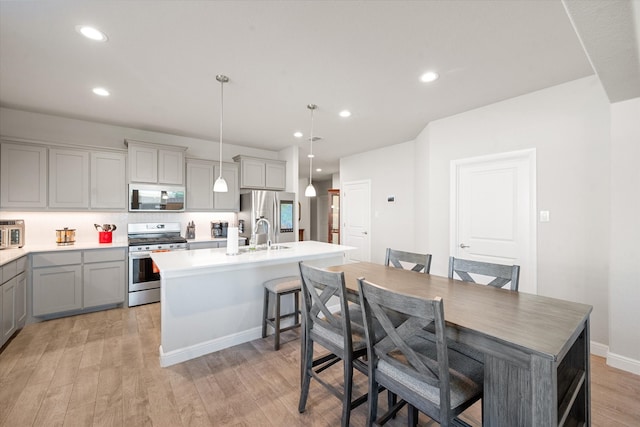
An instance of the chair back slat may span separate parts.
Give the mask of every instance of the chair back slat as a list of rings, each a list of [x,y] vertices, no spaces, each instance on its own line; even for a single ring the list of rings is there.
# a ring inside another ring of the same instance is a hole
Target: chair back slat
[[[413,271],[426,273],[430,273],[430,268],[432,256],[431,254],[421,254],[396,250],[387,247],[385,261],[385,266],[391,266],[402,269],[409,269]],[[403,265],[408,263],[408,266]]]
[[[343,337],[345,351],[351,351],[351,325],[349,313],[347,306],[346,291],[343,272],[332,272],[310,266],[300,262],[299,266],[302,284],[303,318],[306,330],[313,334],[314,326],[319,326]],[[336,297],[340,306],[340,312],[332,312],[328,305],[332,297]]]
[[[456,275],[460,280],[467,282],[477,283],[470,274],[476,274],[493,278],[487,285],[492,286],[497,288],[501,288],[510,283],[510,290],[518,291],[520,267],[517,265],[506,265],[483,262],[451,257],[449,259],[449,265],[448,278],[455,278]]]
[[[375,367],[381,360],[407,375],[420,380],[434,387],[449,389],[449,371],[447,353],[447,343],[444,327],[443,301],[438,297],[432,300],[414,297],[389,291],[363,279],[359,279],[360,300],[364,315],[366,337],[372,349],[370,364]],[[413,348],[416,340],[429,339],[435,342],[438,357],[432,359],[416,352]],[[395,326],[388,316],[389,309],[400,313],[407,318],[399,325]],[[374,318],[382,325],[383,333],[375,337],[373,331]],[[431,323],[435,323],[435,335],[429,335],[424,328]],[[443,401],[448,405],[450,398],[448,392]]]

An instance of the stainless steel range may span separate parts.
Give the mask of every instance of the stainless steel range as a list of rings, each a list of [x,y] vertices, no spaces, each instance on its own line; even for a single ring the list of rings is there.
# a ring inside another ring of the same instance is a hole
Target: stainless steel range
[[[187,250],[187,240],[180,235],[180,223],[135,223],[128,225],[129,251],[129,271],[128,306],[135,306],[160,301],[160,274],[151,258],[151,253],[163,251]]]

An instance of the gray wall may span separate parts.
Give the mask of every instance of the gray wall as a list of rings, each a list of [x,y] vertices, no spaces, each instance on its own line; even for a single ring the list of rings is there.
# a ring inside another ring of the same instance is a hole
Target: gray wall
[[[371,262],[383,263],[387,246],[400,250],[414,251],[415,244],[416,229],[424,218],[415,216],[416,201],[414,192],[416,175],[414,159],[415,155],[415,143],[410,141],[344,158],[340,162],[340,181],[342,186],[350,182],[361,180],[371,180],[371,227],[369,231],[371,242]],[[395,196],[395,203],[388,203],[386,198],[391,195]]]
[[[610,120],[609,103],[597,77],[588,77],[432,122],[413,141],[341,159],[340,175],[342,184],[353,180],[370,179],[372,191],[372,262],[382,262],[386,245],[433,254],[432,273],[446,276],[449,253],[449,194],[450,164],[452,160],[517,150],[535,148],[537,160],[537,210],[550,210],[550,222],[537,225],[538,294],[590,304],[595,308],[591,318],[593,341],[607,345],[609,341],[609,301],[610,179]],[[386,196],[394,192],[398,197],[395,205],[386,205]]]
[[[611,105],[612,123],[611,226],[609,293],[610,297],[609,351],[608,362],[614,366],[640,374],[640,333],[637,329],[640,325],[640,214],[640,168],[638,164],[640,157],[640,98],[617,103]]]

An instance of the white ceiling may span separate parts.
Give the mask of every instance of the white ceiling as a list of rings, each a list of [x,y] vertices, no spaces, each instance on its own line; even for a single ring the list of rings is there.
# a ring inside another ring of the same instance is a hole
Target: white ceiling
[[[308,134],[310,123],[307,103],[317,103],[314,133],[324,139],[314,146],[314,164],[324,168],[323,174],[337,172],[340,157],[414,139],[429,121],[593,74],[591,66],[561,1],[466,1],[0,1],[0,106],[211,140],[218,141],[220,89],[214,75],[224,73],[231,79],[225,87],[224,142],[273,150],[301,144],[301,174],[306,177],[308,144],[291,136],[296,129]],[[81,37],[73,28],[80,23],[94,25],[109,35],[107,43],[95,43]],[[427,70],[437,70],[442,77],[433,84],[420,83],[419,76]],[[94,86],[105,86],[113,92],[110,98],[98,98],[90,92]],[[338,118],[338,112],[346,108],[354,113],[350,119]]]

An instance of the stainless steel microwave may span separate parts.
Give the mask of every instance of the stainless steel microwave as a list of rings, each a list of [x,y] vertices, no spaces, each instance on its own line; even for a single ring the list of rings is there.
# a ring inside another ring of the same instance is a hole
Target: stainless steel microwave
[[[181,186],[146,184],[130,184],[129,189],[129,212],[136,212],[173,211],[171,212],[184,211],[185,205],[185,187]]]
[[[24,246],[25,231],[24,224],[24,220],[0,220],[0,249],[4,249],[19,248]]]

